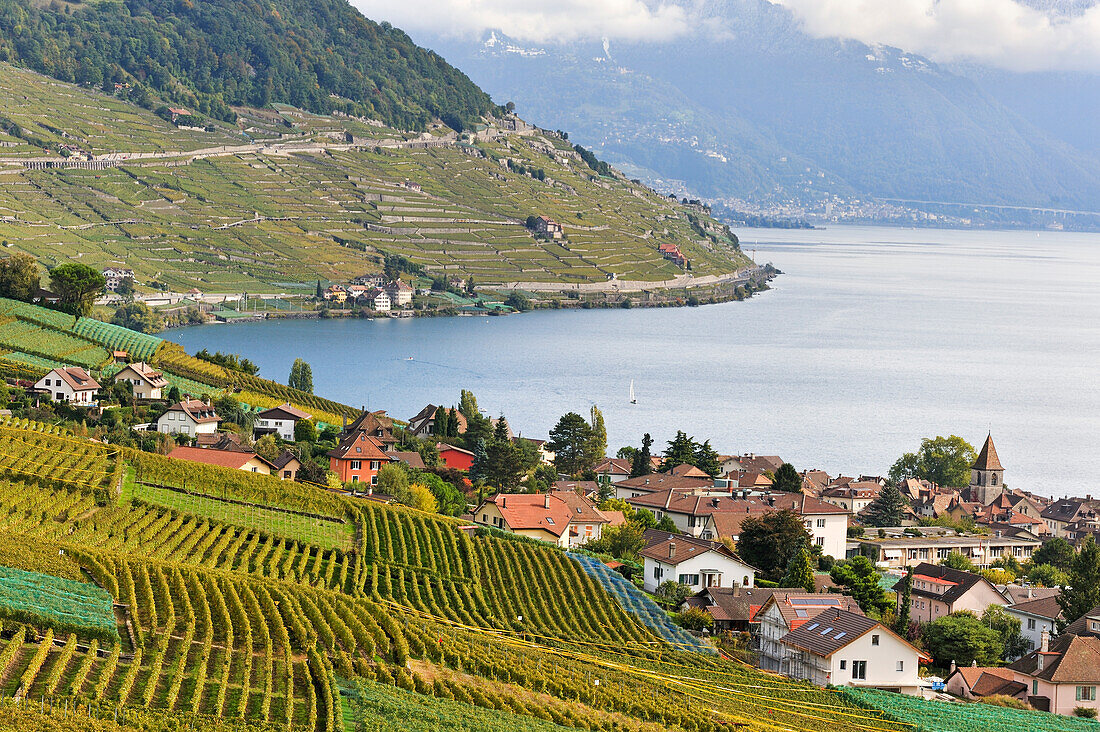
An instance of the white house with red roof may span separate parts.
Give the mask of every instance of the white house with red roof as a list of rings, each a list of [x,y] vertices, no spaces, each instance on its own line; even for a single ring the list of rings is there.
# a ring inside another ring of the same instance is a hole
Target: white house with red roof
[[[297,422],[310,419],[311,415],[292,406],[288,402],[284,404],[258,413],[253,426],[254,436],[259,437],[272,432],[285,441],[294,441],[294,433]]]
[[[654,592],[665,581],[678,582],[696,591],[711,587],[754,586],[757,569],[747,563],[725,545],[688,536],[655,531],[646,531],[647,546],[638,553],[644,564],[644,590]]]
[[[214,434],[221,420],[210,403],[199,400],[188,399],[172,405],[154,423],[156,431],[167,434],[182,434],[190,436],[196,436],[200,434]]]
[[[271,474],[275,466],[255,453],[236,450],[217,450],[204,448],[180,446],[168,454],[170,458],[240,470],[267,475]]]
[[[35,390],[47,392],[51,398],[57,401],[64,401],[79,405],[92,405],[95,401],[100,385],[87,371],[79,367],[63,367],[52,370],[34,384]]]
[[[763,669],[779,672],[787,670],[788,650],[781,641],[788,633],[811,621],[819,614],[827,610],[844,610],[858,614],[863,614],[854,598],[844,595],[801,592],[788,592],[771,595],[754,617],[759,624],[756,641],[758,653],[758,664]]]
[[[601,538],[603,526],[609,524],[611,520],[601,512],[589,501],[573,491],[565,490],[534,494],[496,494],[483,503],[475,510],[475,523],[524,536],[554,543],[563,548],[576,548],[589,541]]]
[[[134,398],[152,400],[158,400],[162,398],[165,390],[170,386],[162,372],[154,368],[150,364],[143,362],[136,362],[127,365],[115,374],[115,382],[125,381],[130,384]]]

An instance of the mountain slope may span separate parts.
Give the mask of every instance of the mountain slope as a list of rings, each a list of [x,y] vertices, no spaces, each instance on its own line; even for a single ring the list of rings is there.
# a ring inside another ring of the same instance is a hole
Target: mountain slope
[[[494,44],[433,37],[421,39],[458,64],[496,98],[514,100],[522,112],[571,131],[620,166],[652,170],[652,177],[685,181],[690,189],[712,197],[815,201],[834,194],[1035,206],[1100,207],[1100,160],[1048,136],[970,81],[919,57],[894,49],[807,36],[785,9],[762,0],[725,0],[705,5],[708,16],[693,36],[665,43],[573,43],[529,47],[497,37]],[[633,105],[591,109],[588,99],[634,98]]]
[[[138,103],[150,104],[151,95],[195,107],[200,113],[232,121],[231,105],[264,106],[277,101],[317,112],[341,111],[369,116],[406,129],[424,129],[432,117],[444,117],[458,126],[475,120],[491,108],[489,97],[437,55],[418,47],[401,31],[366,19],[344,0],[278,0],[261,4],[239,0],[108,0],[87,4],[44,5],[23,0],[0,0],[0,60],[10,60],[61,80],[113,89],[118,84],[132,87],[125,92]]]
[[[401,255],[434,275],[473,276],[478,284],[521,282],[605,282],[610,278],[652,281],[672,279],[686,271],[661,256],[660,244],[677,245],[698,275],[730,273],[748,264],[731,233],[698,210],[688,209],[616,174],[600,175],[565,140],[508,118],[461,137],[438,124],[420,136],[344,115],[315,115],[282,104],[264,111],[237,107],[238,125],[178,126],[118,97],[52,81],[34,73],[0,63],[0,119],[8,130],[0,139],[0,238],[52,265],[76,258],[93,266],[119,265],[133,268],[142,284],[158,281],[178,291],[194,287],[206,292],[312,291],[317,279],[343,281],[380,269],[385,255]],[[524,224],[531,215],[548,215],[564,226],[564,240],[540,240]]]

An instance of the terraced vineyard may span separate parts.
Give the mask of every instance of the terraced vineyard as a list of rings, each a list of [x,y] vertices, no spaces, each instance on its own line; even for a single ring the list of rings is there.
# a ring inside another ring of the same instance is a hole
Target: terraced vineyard
[[[342,281],[379,268],[384,253],[404,255],[430,272],[471,276],[481,284],[512,282],[604,282],[611,278],[663,281],[685,273],[658,253],[660,243],[676,244],[687,254],[696,275],[727,273],[749,264],[731,236],[709,218],[620,177],[599,177],[559,136],[530,130],[517,134],[496,128],[472,141],[441,130],[424,138],[345,117],[316,116],[281,106],[271,110],[242,110],[252,140],[223,125],[208,133],[173,128],[155,115],[100,93],[58,83],[0,64],[0,115],[35,131],[52,153],[35,156],[62,166],[55,146],[75,144],[94,155],[93,168],[24,166],[34,151],[12,139],[12,147],[0,147],[0,236],[51,265],[73,257],[96,268],[120,263],[135,270],[140,283],[158,280],[181,292],[194,286],[205,292],[311,292],[316,279]],[[565,226],[566,240],[549,242],[536,239],[523,223],[530,214],[551,216]],[[51,112],[48,127],[24,99],[33,98]],[[703,233],[699,220],[714,228]]]
[[[478,719],[503,730],[539,730],[557,727],[606,730],[712,732],[725,728],[888,731],[910,729],[834,692],[766,675],[715,655],[681,650],[623,608],[580,564],[556,548],[471,533],[454,520],[285,484],[276,492],[265,476],[196,465],[210,470],[194,478],[212,494],[188,504],[149,491],[135,501],[129,487],[122,497],[14,474],[0,484],[0,563],[17,563],[27,571],[72,575],[66,563],[79,567],[114,599],[118,642],[68,627],[4,620],[0,633],[0,695],[61,703],[97,699],[83,714],[93,722],[99,708],[159,714],[169,723],[202,728],[216,718],[270,729],[433,729],[404,724],[442,714],[479,730]],[[288,509],[348,522],[348,541],[340,546],[314,544],[301,525],[273,518]],[[71,436],[5,427],[3,445],[18,438],[59,454],[75,449]],[[175,462],[153,456],[142,465],[145,475]],[[102,459],[138,461],[142,456],[124,451]],[[254,504],[243,514],[227,508]]]

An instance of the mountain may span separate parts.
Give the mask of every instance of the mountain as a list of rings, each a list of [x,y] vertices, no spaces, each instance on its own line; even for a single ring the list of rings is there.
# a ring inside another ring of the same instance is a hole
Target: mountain
[[[163,117],[125,100],[125,89],[115,94],[59,82],[0,62],[0,202],[0,240],[50,266],[76,259],[95,267],[122,266],[134,269],[143,288],[155,283],[181,292],[193,288],[214,293],[313,291],[317,280],[344,282],[389,263],[432,276],[472,278],[480,285],[519,282],[605,282],[613,278],[662,282],[690,272],[698,275],[731,273],[749,264],[729,229],[710,218],[700,207],[680,204],[622,176],[562,138],[510,116],[482,118],[475,131],[459,134],[437,122],[424,133],[401,131],[371,119],[339,113],[315,114],[281,103],[265,109],[234,107],[235,124],[171,113]],[[563,239],[539,238],[526,224],[529,216],[548,216],[564,227]],[[682,269],[658,249],[667,243],[688,258]]]
[[[1035,124],[972,80],[917,55],[889,47],[809,37],[786,9],[762,0],[723,0],[705,5],[707,15],[692,36],[668,42],[522,44],[493,33],[475,42],[435,36],[419,38],[460,66],[497,99],[514,100],[523,113],[568,131],[626,170],[643,171],[651,182],[680,182],[689,190],[714,198],[819,201],[834,195],[991,204],[1100,208],[1100,161],[1092,148],[1082,150]]]
[[[150,107],[156,98],[196,108],[200,113],[232,122],[234,105],[262,107],[277,101],[320,113],[337,111],[371,117],[403,129],[424,129],[432,117],[443,117],[459,129],[491,110],[491,100],[464,75],[435,54],[418,47],[400,30],[368,20],[344,0],[273,0],[260,4],[236,0],[107,0],[89,3],[38,3],[27,0],[0,0],[0,61],[11,61],[61,80],[99,87],[110,92],[120,85],[129,99]]]

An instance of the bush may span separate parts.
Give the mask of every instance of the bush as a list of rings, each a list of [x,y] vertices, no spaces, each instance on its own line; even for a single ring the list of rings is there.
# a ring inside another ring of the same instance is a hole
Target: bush
[[[1032,707],[1024,701],[1010,696],[997,694],[983,697],[978,700],[982,703],[997,706],[1023,710],[1030,710]],[[1093,716],[1095,716],[1095,710],[1093,710]]]
[[[1092,707],[1079,706],[1074,708],[1074,716],[1087,719],[1097,719],[1097,709]]]
[[[686,629],[696,631],[700,631],[704,629],[713,630],[714,621],[711,615],[701,608],[691,607],[678,614],[676,621],[680,626]]]

